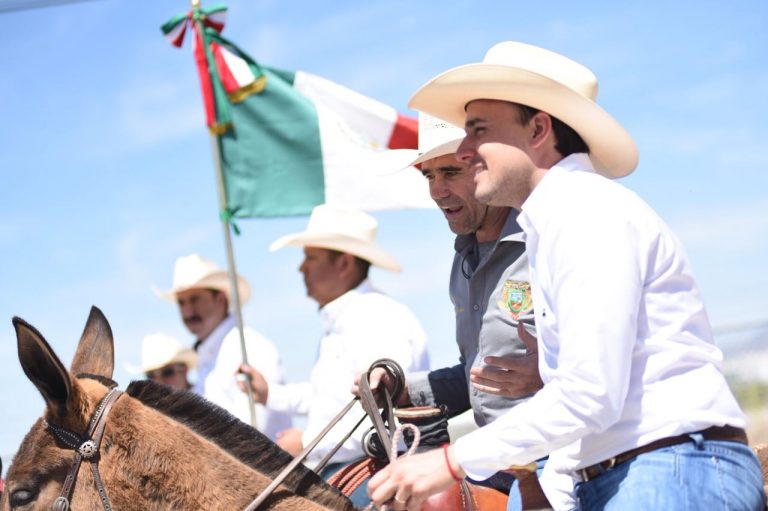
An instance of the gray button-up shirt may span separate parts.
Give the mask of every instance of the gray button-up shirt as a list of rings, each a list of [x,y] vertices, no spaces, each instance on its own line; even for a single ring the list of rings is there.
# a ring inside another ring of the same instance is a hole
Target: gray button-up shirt
[[[530,396],[513,399],[496,396],[475,390],[469,380],[470,368],[484,365],[483,359],[487,356],[524,356],[527,350],[517,334],[518,320],[533,326],[533,315],[527,257],[521,229],[517,222],[517,211],[511,210],[498,240],[481,259],[481,249],[474,235],[458,235],[455,242],[456,252],[450,278],[450,297],[454,305],[456,317],[456,340],[460,353],[459,364],[430,372],[408,375],[409,392],[412,403],[417,406],[446,406],[451,417],[472,408],[476,423],[481,426],[493,421],[509,409]]]

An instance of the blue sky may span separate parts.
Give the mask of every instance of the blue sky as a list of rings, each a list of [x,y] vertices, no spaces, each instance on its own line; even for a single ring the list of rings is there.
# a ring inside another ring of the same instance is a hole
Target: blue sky
[[[153,296],[151,286],[170,287],[175,257],[195,251],[225,264],[210,148],[190,46],[177,50],[164,40],[158,26],[189,6],[185,1],[100,1],[0,14],[0,322],[0,446],[5,465],[44,404],[19,367],[11,316],[22,316],[42,331],[68,366],[91,304],[99,305],[111,322],[117,345],[116,379],[124,386],[131,380],[122,364],[138,362],[141,336],[161,329],[191,343],[174,306]],[[225,35],[266,65],[317,73],[414,115],[406,106],[411,93],[429,78],[453,66],[480,61],[491,44],[510,39],[540,45],[565,54],[590,67],[601,81],[598,101],[628,129],[641,149],[639,170],[623,182],[646,199],[666,219],[686,245],[714,325],[768,320],[768,272],[764,261],[768,243],[768,171],[763,152],[768,138],[768,4],[762,0],[721,2],[550,2],[546,3],[402,1],[372,2],[232,1]],[[238,267],[254,286],[254,297],[244,308],[245,321],[274,340],[281,352],[290,381],[303,380],[312,364],[320,328],[314,303],[305,296],[298,269],[300,250],[266,251],[271,240],[303,228],[307,219],[244,220],[234,246]],[[381,242],[406,268],[400,276],[374,270],[373,283],[412,307],[430,334],[432,362],[437,366],[454,363],[453,316],[446,292],[453,238],[438,210],[378,213]],[[717,339],[727,349],[733,335]]]

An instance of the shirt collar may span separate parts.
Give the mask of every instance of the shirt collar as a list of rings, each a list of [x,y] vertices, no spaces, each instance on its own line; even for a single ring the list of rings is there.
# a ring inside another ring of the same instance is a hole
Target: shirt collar
[[[594,172],[593,166],[589,158],[587,153],[574,153],[564,158],[548,170],[531,193],[522,206],[522,211],[518,217],[518,220],[523,229],[528,232],[536,219],[550,206],[548,199],[549,193],[555,185],[557,175],[575,171],[589,171]]]
[[[335,319],[346,306],[355,296],[376,291],[375,290],[368,279],[364,279],[356,288],[350,290],[328,303],[320,309],[320,314],[323,325],[326,331]]]
[[[497,242],[518,241],[523,242],[523,232],[517,221],[518,213],[515,209],[511,209],[502,228]],[[470,234],[458,235],[455,237],[454,248],[457,253],[462,253],[474,244],[477,243],[475,233]]]
[[[220,345],[227,333],[237,326],[234,316],[230,314],[204,339],[196,343],[198,355],[201,356],[205,353],[213,352],[213,353],[217,352]]]

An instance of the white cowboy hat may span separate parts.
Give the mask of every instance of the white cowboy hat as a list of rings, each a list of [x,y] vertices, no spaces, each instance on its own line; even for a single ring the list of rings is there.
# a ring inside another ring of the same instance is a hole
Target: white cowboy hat
[[[410,100],[409,107],[434,115],[455,124],[463,125],[465,120],[465,107],[469,102],[479,99],[502,100],[530,106],[552,115],[576,131],[589,146],[591,159],[595,169],[609,177],[616,178],[628,175],[636,168],[638,161],[637,149],[631,137],[617,121],[595,103],[598,87],[596,76],[583,65],[551,51],[522,43],[509,41],[497,44],[488,51],[483,62],[456,67],[437,76],[420,88]]]
[[[390,271],[399,272],[401,268],[394,258],[374,243],[377,230],[377,221],[369,215],[359,210],[330,204],[324,204],[315,207],[312,212],[305,232],[283,236],[272,243],[269,248],[274,251],[287,246],[303,247],[308,246],[329,249],[351,254],[367,261],[374,265]]]
[[[197,362],[197,357],[195,352],[190,348],[184,347],[180,341],[174,337],[163,333],[155,333],[145,336],[142,341],[141,360],[141,366],[134,366],[130,364],[125,364],[125,367],[128,372],[134,374],[143,374],[163,367],[167,365],[178,363],[183,363],[190,369],[195,367]]]
[[[424,112],[419,112],[418,137],[418,149],[399,149],[389,150],[384,153],[393,162],[392,166],[401,169],[419,164],[431,159],[446,155],[454,154],[465,136],[465,130]]]
[[[178,293],[194,289],[212,289],[221,291],[225,293],[231,305],[229,279],[228,273],[211,261],[196,254],[192,254],[180,257],[175,261],[172,290],[164,291],[152,288],[156,295],[175,302]],[[246,303],[251,296],[251,288],[247,281],[238,274],[237,278],[238,286],[238,292],[241,304]]]

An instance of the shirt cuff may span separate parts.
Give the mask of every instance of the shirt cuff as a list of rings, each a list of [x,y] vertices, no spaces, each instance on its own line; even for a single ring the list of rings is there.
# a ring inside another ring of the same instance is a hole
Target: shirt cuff
[[[422,372],[409,373],[407,379],[407,385],[409,398],[413,406],[437,406],[431,386],[428,377],[430,373],[427,371]]]
[[[507,468],[512,464],[504,461],[504,454],[510,447],[502,443],[486,426],[465,435],[457,439],[454,444],[454,453],[457,461],[469,478],[480,481],[487,479],[497,472]]]

